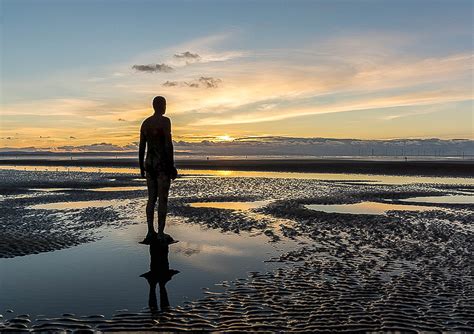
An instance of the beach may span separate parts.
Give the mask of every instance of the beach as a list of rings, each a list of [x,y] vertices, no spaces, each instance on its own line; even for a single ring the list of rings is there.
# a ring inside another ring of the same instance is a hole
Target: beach
[[[474,244],[473,17],[474,1],[306,1],[186,1],[180,0],[93,1],[1,0],[0,66],[0,333],[101,333],[105,332],[306,333],[474,333]]]
[[[385,183],[384,175],[347,174],[344,180],[328,173],[327,179],[305,178],[305,173],[294,173],[299,177],[248,176],[244,172],[226,177],[218,171],[200,174],[199,170],[182,171],[170,191],[168,229],[180,242],[169,247],[169,268],[180,272],[165,285],[170,306],[154,309],[150,307],[145,280],[139,276],[149,265],[148,247],[137,243],[146,231],[144,213],[146,194],[144,183],[137,175],[119,168],[109,172],[23,170],[1,169],[2,239],[0,243],[2,294],[6,297],[0,303],[0,330],[133,330],[168,331],[191,330],[220,331],[290,331],[301,332],[367,331],[474,331],[471,255],[473,242],[474,184],[459,167],[455,181],[443,183],[444,177],[423,179],[410,176]],[[43,302],[33,293],[25,293],[19,275],[25,269],[56,301],[54,294],[66,282],[73,282],[79,291],[69,292],[74,300],[80,301],[83,295],[93,295],[100,302],[82,301],[74,309],[66,302]],[[107,263],[107,271],[100,275],[111,278],[102,289],[92,287],[103,283],[84,274],[101,268],[101,263]],[[103,292],[115,286],[124,298],[115,300],[111,292]],[[100,250],[95,261],[90,257],[94,248]],[[136,286],[137,292],[128,294],[126,286]],[[198,162],[208,170],[213,168],[206,162]],[[158,294],[161,304],[163,291],[160,286]],[[62,279],[62,271],[71,273]],[[129,257],[129,262],[116,262]]]

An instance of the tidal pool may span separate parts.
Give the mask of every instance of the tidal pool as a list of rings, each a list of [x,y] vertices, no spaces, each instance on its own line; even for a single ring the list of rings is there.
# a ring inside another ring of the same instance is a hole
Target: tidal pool
[[[102,192],[119,191],[131,191],[142,190],[146,190],[148,189],[144,186],[120,186],[116,187],[105,187],[89,189],[86,190]]]
[[[208,208],[227,209],[237,211],[243,211],[262,207],[270,203],[272,201],[267,200],[263,201],[233,202],[200,202],[190,203],[190,207],[203,208]]]
[[[424,206],[408,205],[374,202],[359,202],[361,203],[347,204],[315,204],[305,205],[306,208],[317,211],[321,211],[329,213],[336,213],[361,214],[382,215],[389,211],[393,210],[404,211],[425,211],[437,209],[436,208]]]
[[[5,259],[0,259],[0,313],[9,318],[19,314],[29,314],[33,318],[39,315],[58,316],[66,312],[81,315],[103,314],[108,317],[121,308],[136,311],[148,306],[149,286],[146,279],[140,276],[150,270],[150,257],[149,246],[139,244],[146,232],[145,223],[118,229],[107,228],[101,231],[103,238],[98,241],[58,251]],[[198,299],[204,296],[202,288],[207,287],[216,292],[223,288],[214,285],[221,282],[247,276],[250,271],[264,272],[273,269],[280,264],[262,262],[287,250],[296,248],[296,241],[283,241],[276,244],[269,243],[266,235],[243,232],[239,234],[221,232],[185,222],[180,217],[171,217],[167,223],[167,232],[180,242],[169,246],[169,268],[178,271],[165,286],[171,306],[181,305],[186,301]],[[15,313],[5,313],[9,309]]]
[[[404,199],[404,201],[424,203],[435,203],[458,204],[474,204],[474,195],[446,195],[442,196],[425,196],[415,197]]]
[[[82,209],[93,207],[104,207],[117,205],[117,202],[112,200],[98,200],[94,201],[83,201],[59,202],[43,204],[34,205],[29,207],[31,209],[56,210]]]
[[[42,192],[57,192],[61,191],[76,190],[72,188],[32,188],[29,190],[33,191]]]

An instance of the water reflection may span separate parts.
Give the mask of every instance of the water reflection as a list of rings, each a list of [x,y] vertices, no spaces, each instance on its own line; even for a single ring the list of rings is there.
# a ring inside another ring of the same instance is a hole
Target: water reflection
[[[273,178],[304,179],[310,179],[326,181],[368,182],[388,184],[405,184],[426,183],[449,184],[473,184],[473,178],[434,176],[391,175],[366,174],[344,173],[328,173],[296,172],[279,172],[257,171],[244,171],[222,170],[199,170],[181,169],[181,175],[204,176],[231,177]]]
[[[150,270],[140,276],[146,279],[149,285],[149,293],[148,304],[150,311],[154,312],[158,311],[158,305],[156,291],[157,284],[159,286],[160,306],[161,312],[170,306],[166,285],[173,277],[180,272],[178,270],[170,269],[168,256],[169,252],[169,245],[158,242],[154,242],[149,246],[150,260]]]
[[[95,207],[103,207],[112,206],[117,204],[117,202],[113,200],[97,200],[93,201],[87,201],[65,202],[59,202],[53,203],[41,204],[30,206],[27,208],[37,210],[41,209],[46,210],[58,210],[79,209],[83,209]]]
[[[56,251],[0,260],[0,310],[12,309],[16,312],[3,317],[27,313],[34,317],[40,314],[54,317],[66,312],[81,315],[102,314],[108,317],[116,313],[117,309],[139,310],[146,306],[149,290],[141,274],[159,267],[166,263],[160,254],[139,243],[146,229],[142,216],[138,216],[139,224],[126,225],[122,228],[105,227],[96,232],[103,238],[95,242],[83,244],[70,248]],[[180,270],[180,275],[174,275],[172,279],[166,283],[166,295],[173,308],[189,301],[204,297],[201,287],[213,287],[216,283],[241,277],[246,277],[248,272],[255,271],[263,272],[272,270],[281,264],[263,261],[295,248],[298,241],[283,240],[276,244],[268,243],[268,236],[242,231],[238,234],[205,228],[197,224],[186,223],[181,217],[169,217],[167,232],[181,242],[169,246],[168,256],[171,269]],[[159,280],[156,285],[157,306],[164,294],[160,295]]]
[[[474,204],[474,195],[446,195],[444,196],[426,196],[414,197],[405,199],[405,201],[413,202],[426,203],[435,203],[458,204]]]
[[[29,190],[39,192],[56,192],[61,191],[76,190],[72,188],[32,188]]]
[[[142,190],[146,190],[146,187],[142,186],[119,186],[115,187],[105,187],[89,189],[86,190],[101,192],[120,191],[129,191]]]
[[[222,170],[202,170],[180,169],[180,177],[176,180],[182,180],[185,176],[200,177],[204,176],[211,177],[240,177],[273,178],[306,179],[311,179],[327,181],[341,181],[376,182],[386,184],[403,184],[426,183],[451,184],[473,184],[473,178],[457,177],[443,177],[396,175],[358,174],[350,173],[312,173],[290,172],[244,171]],[[88,172],[111,173],[116,173],[137,174],[136,168],[114,167],[106,167],[102,168],[96,167],[80,167],[32,166],[1,165],[0,170],[48,171],[67,172]],[[135,179],[142,181],[144,179]]]
[[[306,205],[305,207],[309,209],[317,211],[321,211],[329,213],[336,213],[359,214],[372,214],[379,215],[384,214],[388,211],[424,211],[437,209],[437,208],[422,206],[410,205],[394,204],[390,203],[370,202],[360,202],[362,203],[348,204],[332,204],[328,205],[324,204],[316,204]]]
[[[263,201],[259,201],[239,202],[198,202],[190,203],[190,207],[201,208],[208,208],[227,209],[237,211],[243,211],[262,207],[270,203],[270,200]]]

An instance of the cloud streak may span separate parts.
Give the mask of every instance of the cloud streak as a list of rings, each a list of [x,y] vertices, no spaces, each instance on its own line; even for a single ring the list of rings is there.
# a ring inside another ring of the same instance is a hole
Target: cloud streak
[[[218,88],[222,80],[217,78],[211,77],[207,77],[201,76],[200,78],[190,81],[167,81],[162,84],[162,86],[167,87],[180,87],[201,88]]]
[[[170,66],[166,64],[148,64],[146,65],[133,65],[132,68],[133,69],[139,72],[144,72],[149,73],[160,72],[169,73],[174,71],[173,67]]]
[[[470,91],[447,91],[436,91],[412,94],[414,93],[377,98],[367,97],[344,102],[329,103],[320,105],[305,107],[293,107],[281,108],[267,112],[264,110],[251,111],[244,114],[237,111],[246,107],[240,107],[235,110],[228,110],[225,114],[224,118],[222,114],[218,117],[200,118],[193,126],[238,124],[244,124],[277,121],[304,116],[333,113],[356,111],[402,107],[410,107],[439,104],[462,101],[468,101],[472,99],[472,95]]]
[[[183,60],[187,63],[185,64],[190,64],[195,62],[199,62],[201,60],[201,56],[199,54],[195,53],[191,53],[190,51],[185,51],[187,52],[178,53],[173,55],[174,58],[178,60]]]

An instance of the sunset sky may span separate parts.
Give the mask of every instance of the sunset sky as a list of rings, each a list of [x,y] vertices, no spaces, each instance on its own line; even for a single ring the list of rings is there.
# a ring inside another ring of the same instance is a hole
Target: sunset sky
[[[53,147],[63,145],[83,145],[103,142],[124,145],[136,142],[141,121],[152,113],[151,100],[156,95],[164,95],[168,101],[168,116],[172,119],[174,139],[187,141],[220,140],[251,136],[279,136],[377,139],[402,138],[473,138],[473,14],[472,1],[216,1],[41,1],[1,0],[1,147]]]

